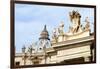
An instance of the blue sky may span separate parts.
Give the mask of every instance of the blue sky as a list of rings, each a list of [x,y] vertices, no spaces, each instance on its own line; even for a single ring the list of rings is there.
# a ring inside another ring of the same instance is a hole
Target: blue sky
[[[61,21],[63,21],[65,25],[64,28],[64,32],[67,32],[70,24],[71,24],[68,13],[72,11],[72,10],[76,10],[76,11],[78,10],[81,15],[81,23],[84,25],[85,24],[84,21],[86,17],[90,17],[89,18],[91,25],[92,33],[93,31],[93,24],[91,23],[94,23],[94,9],[92,8],[85,8],[69,7],[65,7],[51,6],[37,5],[21,4],[16,4],[15,7],[15,40],[16,52],[21,52],[21,49],[23,45],[29,46],[31,44],[37,41],[38,41],[38,39],[40,36],[40,34],[45,24],[46,24],[48,32],[49,32],[51,38],[51,34],[53,29],[58,27]]]

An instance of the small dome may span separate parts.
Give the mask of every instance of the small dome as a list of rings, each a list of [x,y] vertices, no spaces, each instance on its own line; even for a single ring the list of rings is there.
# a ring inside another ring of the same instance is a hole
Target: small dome
[[[43,30],[40,35],[40,38],[38,39],[46,39],[50,40],[49,37],[48,30],[47,32],[46,26],[47,25],[45,25]]]

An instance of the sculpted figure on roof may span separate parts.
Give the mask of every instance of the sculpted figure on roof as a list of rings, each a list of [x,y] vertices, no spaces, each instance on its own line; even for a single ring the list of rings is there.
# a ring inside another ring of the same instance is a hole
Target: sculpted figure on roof
[[[64,22],[62,20],[58,28],[58,31],[59,35],[63,35],[64,33]]]
[[[79,12],[78,11],[74,11],[73,9],[73,11],[69,13],[71,24],[72,22],[72,26],[70,28],[71,30],[69,31],[73,33],[73,34],[78,32],[80,27],[80,23],[81,25],[80,20],[81,16]]]

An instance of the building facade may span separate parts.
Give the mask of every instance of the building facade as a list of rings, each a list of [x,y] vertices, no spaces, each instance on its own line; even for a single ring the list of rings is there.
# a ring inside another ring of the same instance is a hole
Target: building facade
[[[84,26],[82,26],[81,21],[81,17],[80,13],[79,13],[76,11],[71,11],[69,15],[71,23],[72,23],[72,26],[69,27],[69,31],[68,32],[64,32],[64,24],[62,21],[59,26],[59,27],[54,29],[52,34],[52,38],[50,39],[49,40],[49,35],[47,30],[46,28],[46,24],[43,30],[40,35],[39,41],[39,45],[38,49],[34,50],[33,47],[35,46],[31,46],[31,48],[29,48],[29,52],[25,52],[23,49],[23,52],[21,53],[16,53],[15,56],[15,65],[29,65],[46,64],[65,64],[76,63],[93,62],[95,61],[95,51],[94,36],[93,32],[91,35],[90,23],[88,19],[88,17],[86,17],[86,21],[85,19],[86,25]],[[24,49],[26,48],[22,48]]]

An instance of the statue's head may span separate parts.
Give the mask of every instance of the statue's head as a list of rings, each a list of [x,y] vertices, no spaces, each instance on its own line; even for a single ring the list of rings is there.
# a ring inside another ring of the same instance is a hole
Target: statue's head
[[[59,27],[64,27],[64,22],[62,20],[59,25]]]

